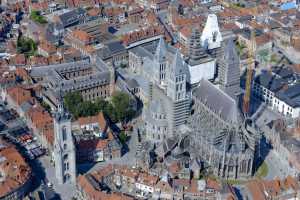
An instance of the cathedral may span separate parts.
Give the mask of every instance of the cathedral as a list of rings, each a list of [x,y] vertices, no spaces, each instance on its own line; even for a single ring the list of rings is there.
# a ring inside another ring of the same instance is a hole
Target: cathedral
[[[129,67],[132,72],[141,76],[148,81],[149,95],[144,104],[143,118],[144,124],[142,128],[147,140],[157,145],[157,152],[165,152],[168,140],[180,141],[184,138],[189,138],[189,143],[184,150],[178,150],[180,145],[175,143],[168,151],[172,151],[171,156],[178,159],[183,152],[188,152],[191,160],[198,160],[210,169],[215,176],[226,179],[244,179],[252,176],[254,172],[259,150],[260,135],[249,119],[245,119],[239,108],[240,88],[240,61],[234,45],[233,38],[229,37],[224,41],[218,27],[216,15],[209,15],[202,35],[197,29],[193,29],[189,43],[188,55],[184,57],[180,54],[179,50],[169,45],[161,38],[159,42],[153,45],[139,46],[129,52]]]
[[[193,115],[190,116],[190,124],[194,140],[193,146],[190,150],[197,149],[193,154],[212,168],[213,174],[219,177],[233,179],[247,178],[253,176],[255,159],[257,154],[259,142],[259,135],[255,129],[247,120],[245,120],[240,112],[237,101],[236,101],[223,91],[208,81],[203,79],[200,84],[193,92]]]

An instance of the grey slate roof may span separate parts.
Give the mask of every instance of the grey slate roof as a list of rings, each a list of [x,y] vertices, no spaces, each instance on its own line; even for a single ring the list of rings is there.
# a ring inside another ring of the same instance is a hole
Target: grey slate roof
[[[240,115],[236,101],[229,96],[224,92],[215,86],[210,82],[208,80],[202,79],[200,82],[200,86],[196,88],[193,92],[193,95],[195,99],[199,100],[205,104],[214,112],[218,115],[224,120],[228,122],[239,123],[240,118]]]
[[[53,65],[44,66],[36,67],[32,68],[30,75],[33,77],[43,77],[47,74],[46,78],[47,82],[55,89],[62,89],[63,92],[67,92],[71,90],[81,90],[97,85],[102,85],[110,83],[110,73],[107,66],[101,59],[97,58],[97,62],[95,64],[91,63],[88,59],[75,62],[65,63]],[[66,79],[60,74],[69,71],[83,69],[87,68],[94,68],[95,70],[92,74],[84,76],[77,77],[73,79]]]
[[[131,78],[130,79],[126,79],[126,82],[128,86],[130,89],[137,88],[139,87],[139,85],[137,81],[135,79]]]
[[[220,141],[219,143],[215,143],[216,148],[220,151],[226,150],[226,152],[234,153],[238,153],[243,151],[246,149],[245,142],[241,136],[241,135],[236,132],[232,130],[224,130],[224,135],[221,134],[218,138],[218,140],[220,136],[223,139],[218,141]]]
[[[178,142],[178,139],[174,138],[167,138],[167,139],[163,141],[163,142],[155,151],[156,154],[160,157],[162,157],[174,148]]]
[[[154,57],[153,54],[152,54],[144,48],[139,46],[137,47],[136,47],[130,50],[130,51],[140,57],[144,57],[143,58],[147,57],[151,59],[152,61]]]
[[[21,107],[21,109],[24,113],[28,113],[27,112],[32,106],[32,104],[27,101],[23,103],[22,103],[20,107]]]
[[[62,14],[62,15],[59,16],[60,20],[61,21],[63,26],[66,27],[70,25],[70,24],[74,24],[72,23],[80,18],[79,17],[84,15],[85,14],[85,10],[81,8],[78,8]]]
[[[113,41],[106,43],[104,47],[100,49],[97,50],[97,54],[101,59],[105,60],[112,57],[113,56],[117,55],[117,54],[125,52],[126,50],[122,43],[118,41]]]
[[[155,58],[159,61],[163,61],[166,57],[167,51],[165,42],[163,38],[161,37],[157,46],[155,54]]]
[[[255,83],[256,83],[273,92],[276,92],[279,91],[283,86],[287,82],[280,78],[277,78],[273,75],[269,73],[266,72],[259,75],[255,78]]]
[[[112,41],[108,43],[106,43],[106,44],[108,48],[109,49],[111,54],[115,54],[123,51],[127,51],[126,50],[123,44],[121,43],[123,42],[117,41]]]
[[[272,72],[281,78],[286,79],[293,78],[294,73],[292,69],[287,67],[282,66],[278,67],[280,66],[276,66],[272,67]]]
[[[171,76],[177,76],[182,74],[186,72],[186,67],[184,62],[180,54],[179,50],[177,50],[175,54],[173,63],[170,66],[170,72]]]
[[[291,86],[288,89],[280,91],[279,92],[275,94],[275,96],[283,101],[289,105],[295,108],[300,106],[300,85],[298,82],[298,84]]]

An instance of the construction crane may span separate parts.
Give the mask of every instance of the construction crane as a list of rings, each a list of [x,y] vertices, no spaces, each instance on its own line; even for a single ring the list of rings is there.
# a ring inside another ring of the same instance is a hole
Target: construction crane
[[[248,53],[248,57],[246,73],[246,81],[245,92],[243,100],[243,112],[245,116],[249,115],[250,109],[250,108],[251,88],[253,72],[255,65],[255,60],[256,42],[256,36],[255,29],[252,29],[251,32],[250,45]]]

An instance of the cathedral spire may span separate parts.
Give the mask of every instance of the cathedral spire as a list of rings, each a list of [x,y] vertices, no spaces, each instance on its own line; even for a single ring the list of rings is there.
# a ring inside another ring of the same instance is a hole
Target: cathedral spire
[[[182,58],[180,53],[178,49],[177,48],[174,58],[174,60],[171,66],[171,72],[172,74],[170,75],[174,75],[176,76],[181,74],[185,72],[184,67],[183,59]]]
[[[239,60],[239,57],[235,48],[235,46],[234,42],[232,38],[230,38],[226,44],[225,48],[224,49],[224,59],[228,62],[233,62],[231,61],[236,62],[234,61]]]
[[[213,49],[221,47],[222,38],[221,33],[219,29],[218,20],[216,15],[214,14],[209,14],[204,28],[202,34],[201,38],[202,46],[206,49]]]
[[[155,53],[155,57],[159,62],[165,60],[166,56],[167,49],[166,48],[166,44],[163,38],[164,37],[161,37],[157,46]]]

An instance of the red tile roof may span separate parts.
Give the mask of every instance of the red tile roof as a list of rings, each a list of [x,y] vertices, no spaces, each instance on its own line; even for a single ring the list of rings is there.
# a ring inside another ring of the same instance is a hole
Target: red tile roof
[[[81,116],[78,120],[80,126],[96,123],[98,123],[98,124],[102,131],[105,131],[107,128],[107,122],[102,112],[99,113],[99,114],[95,116],[82,117]]]
[[[14,146],[5,142],[1,139],[0,138],[0,143],[4,145],[5,147],[0,149],[0,155],[3,159],[4,160],[0,161],[0,166],[2,174],[1,179],[4,180],[0,182],[0,197],[3,197],[9,193],[19,188],[20,187],[30,179],[31,175],[31,169],[24,159]]]
[[[20,86],[14,86],[16,87],[11,87],[7,89],[7,93],[12,99],[16,104],[20,106],[23,103],[27,101],[32,101],[33,99],[31,93],[31,91],[23,88]]]

